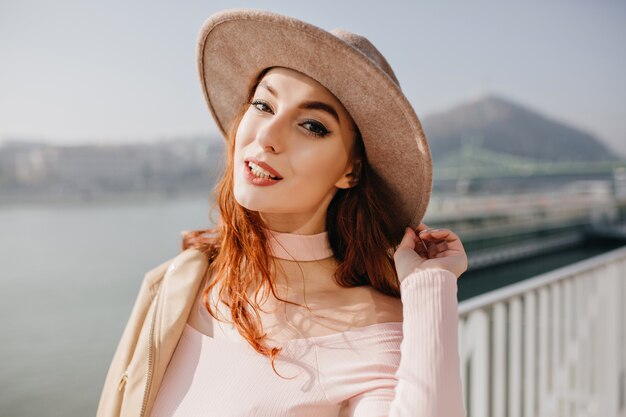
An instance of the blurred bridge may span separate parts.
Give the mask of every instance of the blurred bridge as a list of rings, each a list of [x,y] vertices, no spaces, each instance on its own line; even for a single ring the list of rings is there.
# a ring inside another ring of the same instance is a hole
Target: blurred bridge
[[[484,196],[433,196],[425,221],[429,226],[450,228],[460,236],[469,257],[470,269],[475,270],[552,251],[568,249],[575,246],[590,238],[607,238],[626,239],[626,187],[621,183],[616,184],[606,181],[581,181],[559,190],[538,193]]]
[[[463,142],[459,151],[447,153],[442,159],[437,159],[434,165],[434,178],[438,181],[456,181],[460,179],[478,180],[483,179],[511,179],[517,177],[525,177],[546,178],[552,176],[560,176],[574,178],[590,178],[594,176],[610,176],[617,170],[626,169],[626,161],[622,160],[594,161],[582,157],[580,161],[549,161],[513,155],[507,153],[499,152],[483,147],[478,143],[470,140]]]

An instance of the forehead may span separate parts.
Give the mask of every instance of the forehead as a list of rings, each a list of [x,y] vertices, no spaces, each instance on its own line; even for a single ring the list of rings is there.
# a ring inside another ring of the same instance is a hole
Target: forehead
[[[283,94],[294,92],[296,87],[298,95],[304,95],[308,98],[322,99],[342,110],[347,116],[347,112],[339,100],[324,86],[314,79],[302,73],[288,68],[280,67],[273,67],[267,71],[265,75],[261,79],[260,83],[268,84],[276,90],[282,90]]]

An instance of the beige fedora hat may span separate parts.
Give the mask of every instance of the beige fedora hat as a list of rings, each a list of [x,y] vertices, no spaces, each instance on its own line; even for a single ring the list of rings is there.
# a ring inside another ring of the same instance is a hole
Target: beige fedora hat
[[[297,19],[266,11],[246,9],[232,9],[219,12],[209,17],[202,26],[197,43],[197,63],[204,96],[215,122],[225,136],[238,111],[247,100],[248,88],[264,69],[277,66],[294,69],[316,80],[336,96],[350,114],[360,130],[369,164],[384,181],[392,195],[397,196],[397,211],[393,216],[403,225],[416,227],[424,216],[430,197],[432,185],[432,162],[428,143],[416,113],[400,88],[399,83],[385,58],[366,38],[344,30],[327,31]]]

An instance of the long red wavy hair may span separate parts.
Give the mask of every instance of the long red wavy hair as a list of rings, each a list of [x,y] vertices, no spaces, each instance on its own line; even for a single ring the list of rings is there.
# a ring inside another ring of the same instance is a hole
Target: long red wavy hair
[[[268,256],[270,249],[264,230],[265,226],[258,212],[248,210],[236,201],[233,190],[235,136],[240,122],[249,105],[245,102],[228,130],[224,174],[213,191],[216,202],[212,209],[219,208],[219,217],[215,228],[191,231],[183,235],[182,249],[195,248],[206,254],[210,263],[207,273],[212,278],[202,294],[204,304],[208,311],[216,320],[220,320],[214,312],[208,297],[214,287],[219,287],[218,299],[230,309],[232,320],[238,331],[256,351],[270,358],[273,369],[277,373],[274,364],[275,357],[283,349],[263,344],[262,324],[259,314],[260,307],[256,300],[261,288],[265,288],[262,299],[269,297],[269,290],[277,300],[301,307],[305,306],[281,298],[276,294],[272,258]],[[335,274],[335,280],[342,288],[369,285],[380,292],[400,298],[400,291],[393,258],[393,251],[400,241],[405,228],[395,222],[392,215],[394,200],[381,178],[368,166],[366,151],[359,131],[355,125],[355,138],[352,157],[362,160],[358,184],[348,189],[338,189],[327,210],[326,225],[330,244],[338,264]],[[248,103],[252,98],[256,87],[267,69],[256,80],[249,88]],[[248,296],[248,289],[254,289],[253,297]]]

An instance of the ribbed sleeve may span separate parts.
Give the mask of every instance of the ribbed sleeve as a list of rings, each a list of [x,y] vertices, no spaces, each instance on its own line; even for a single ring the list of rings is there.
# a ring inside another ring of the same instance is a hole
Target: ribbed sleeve
[[[367,391],[350,399],[344,415],[356,417],[461,417],[466,415],[463,400],[458,349],[458,319],[457,278],[453,273],[440,269],[427,269],[409,275],[401,284],[401,296],[403,304],[403,339],[400,346],[400,363],[396,371],[397,383],[393,398],[389,405],[388,388],[384,387]],[[382,411],[386,402],[389,412]]]

